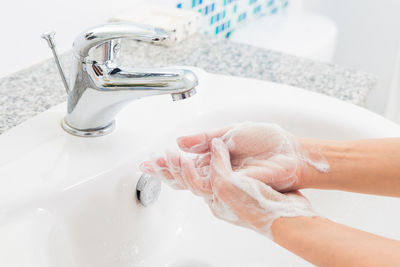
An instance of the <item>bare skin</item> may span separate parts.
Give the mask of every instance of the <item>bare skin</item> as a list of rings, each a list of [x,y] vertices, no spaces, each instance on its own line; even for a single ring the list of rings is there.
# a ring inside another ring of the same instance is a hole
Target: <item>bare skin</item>
[[[399,266],[400,262],[400,242],[398,241],[386,238],[345,226],[320,217],[293,217],[289,218],[279,218],[273,222],[272,229],[274,241],[278,244],[317,266]]]
[[[317,148],[316,154],[322,154],[331,167],[329,172],[321,172],[310,166],[304,165],[296,171],[297,180],[288,188],[284,188],[284,192],[306,188],[329,189],[388,196],[400,197],[400,138],[345,141],[337,141],[310,139],[295,137],[302,147],[307,150],[313,151]],[[274,221],[271,228],[274,242],[312,263],[319,266],[400,266],[400,241],[389,239],[345,226],[320,217],[299,217],[279,218]],[[179,138],[177,143],[183,151],[198,154],[210,152],[212,139],[222,137],[230,128],[226,128],[210,132]],[[278,189],[272,184],[268,184],[273,188]],[[257,177],[251,177],[266,182]]]
[[[320,151],[329,163],[331,167],[331,171],[327,173],[321,173],[307,166],[303,169],[298,183],[292,189],[310,188],[327,189],[331,189],[362,193],[398,197],[400,197],[400,138],[390,138],[386,139],[378,139],[347,141],[333,141],[309,139],[299,139],[303,147],[313,146],[317,146],[321,149]]]
[[[272,224],[272,230],[275,242],[317,266],[398,266],[400,262],[400,241],[385,238],[339,224],[320,217],[294,217],[292,218],[279,218]],[[299,181],[292,189],[311,188],[343,190],[353,192],[400,197],[400,138],[382,139],[347,141],[331,141],[307,139],[300,139],[304,147],[317,145],[321,148],[321,152],[330,164],[332,170],[327,173],[321,173],[310,167],[303,169]]]

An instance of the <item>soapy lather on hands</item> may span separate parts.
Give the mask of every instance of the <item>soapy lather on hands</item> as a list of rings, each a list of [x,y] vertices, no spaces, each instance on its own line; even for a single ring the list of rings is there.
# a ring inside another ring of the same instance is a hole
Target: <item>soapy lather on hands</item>
[[[308,201],[297,191],[287,192],[297,188],[301,180],[301,174],[306,166],[325,172],[329,171],[329,165],[318,152],[304,150],[294,136],[275,124],[259,123],[244,123],[214,131],[185,137],[177,138],[178,145],[183,151],[198,155],[193,158],[178,152],[168,152],[163,156],[154,157],[151,161],[144,162],[141,166],[142,170],[161,178],[175,189],[190,189],[194,194],[204,197],[215,216],[235,224],[250,228],[272,238],[271,227],[274,220],[281,217],[310,216],[315,215]]]

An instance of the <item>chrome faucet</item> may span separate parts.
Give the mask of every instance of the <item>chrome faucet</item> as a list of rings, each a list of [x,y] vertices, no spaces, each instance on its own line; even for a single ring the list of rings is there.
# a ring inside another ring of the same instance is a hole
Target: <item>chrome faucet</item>
[[[111,23],[88,29],[80,34],[73,43],[73,63],[71,72],[70,83],[67,82],[56,52],[53,37],[55,32],[43,33],[42,38],[46,39],[53,52],[59,71],[68,95],[68,103],[67,114],[62,122],[62,128],[73,135],[82,136],[101,136],[110,133],[115,127],[115,116],[128,103],[133,100],[148,96],[166,94],[171,94],[174,101],[188,98],[196,93],[195,88],[198,84],[198,79],[192,71],[184,69],[137,69],[124,67],[119,64],[118,57],[121,46],[121,39],[125,38],[157,43],[166,40],[169,36],[164,30],[131,23]]]

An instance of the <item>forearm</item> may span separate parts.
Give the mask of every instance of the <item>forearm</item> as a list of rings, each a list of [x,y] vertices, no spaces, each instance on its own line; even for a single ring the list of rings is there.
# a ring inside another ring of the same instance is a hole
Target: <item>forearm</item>
[[[393,196],[400,196],[400,138],[395,138],[391,139],[378,139],[351,141],[326,141],[320,140],[302,139],[302,145],[306,148],[312,148],[315,153],[321,153],[323,157],[327,160],[330,166],[330,171],[326,173],[319,172],[313,168],[307,167],[303,170],[301,182],[298,186],[300,188],[308,188],[331,189],[342,190],[363,193]],[[316,146],[319,151],[315,152]]]
[[[272,230],[274,241],[278,244],[317,266],[396,266],[400,264],[400,242],[378,236],[338,224],[323,218],[317,217],[293,217],[291,218],[280,218],[275,221],[272,226]]]

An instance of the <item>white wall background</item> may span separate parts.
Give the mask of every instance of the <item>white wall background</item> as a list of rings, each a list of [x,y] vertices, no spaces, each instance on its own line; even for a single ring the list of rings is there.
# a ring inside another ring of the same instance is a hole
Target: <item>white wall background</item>
[[[375,90],[372,91],[368,100],[367,107],[379,113],[383,114],[385,110],[387,99],[393,73],[397,53],[400,51],[400,0],[303,0],[306,9],[328,16],[336,22],[338,29],[338,42],[337,51],[334,59],[334,63],[349,66],[375,74],[379,78],[379,82]]]
[[[133,9],[139,4],[143,2],[150,3],[155,3],[167,5],[176,2],[172,0],[67,0],[15,0],[13,1],[3,1],[0,10],[0,23],[1,27],[0,48],[2,52],[2,61],[0,65],[0,77],[14,72],[47,58],[51,57],[51,53],[45,41],[40,38],[41,33],[47,30],[54,30],[57,32],[56,37],[56,41],[59,53],[71,49],[73,41],[76,35],[84,29],[88,27],[106,22],[110,16]]]

